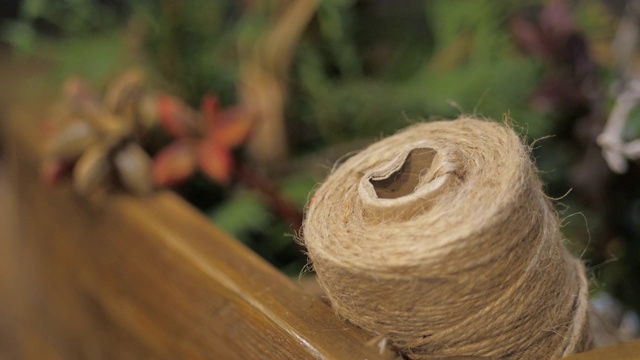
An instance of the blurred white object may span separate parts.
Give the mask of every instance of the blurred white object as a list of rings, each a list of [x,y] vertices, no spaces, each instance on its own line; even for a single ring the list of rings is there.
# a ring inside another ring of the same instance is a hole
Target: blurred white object
[[[612,53],[616,70],[620,79],[617,88],[617,94],[614,106],[610,114],[603,132],[597,137],[597,143],[602,149],[603,156],[612,171],[619,174],[627,172],[628,166],[628,160],[640,159],[640,139],[625,143],[623,139],[624,128],[630,114],[640,101],[640,0],[632,0],[627,7],[627,11],[621,19],[612,44]]]
[[[592,316],[590,317],[594,344],[594,348],[598,348],[612,345],[631,340],[640,336],[640,318],[636,312],[625,309],[621,303],[607,293],[604,292],[591,299]]]

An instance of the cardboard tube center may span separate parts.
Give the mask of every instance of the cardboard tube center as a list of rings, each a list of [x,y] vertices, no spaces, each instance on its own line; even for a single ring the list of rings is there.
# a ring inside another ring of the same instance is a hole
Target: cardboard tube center
[[[421,174],[426,173],[431,166],[437,151],[431,148],[417,148],[410,151],[401,167],[397,170],[390,173],[387,177],[380,179],[369,179],[375,191],[378,198],[385,199],[394,199],[411,194],[415,191],[420,181]]]

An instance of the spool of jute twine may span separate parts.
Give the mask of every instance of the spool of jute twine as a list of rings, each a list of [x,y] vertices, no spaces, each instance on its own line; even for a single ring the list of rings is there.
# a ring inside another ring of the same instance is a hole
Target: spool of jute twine
[[[587,349],[590,343],[587,317],[588,291],[583,265],[564,249],[557,215],[545,194],[529,153],[513,130],[502,124],[469,118],[418,124],[370,146],[348,160],[330,175],[317,191],[308,209],[304,227],[305,243],[319,282],[338,315],[371,333],[384,339],[410,359],[452,358],[464,356],[503,359],[544,359],[557,358]]]

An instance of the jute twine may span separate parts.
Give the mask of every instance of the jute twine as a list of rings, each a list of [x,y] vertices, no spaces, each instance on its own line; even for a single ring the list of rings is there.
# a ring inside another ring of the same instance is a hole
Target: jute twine
[[[586,349],[590,343],[587,317],[588,291],[583,265],[564,249],[557,216],[542,188],[528,150],[509,126],[468,118],[419,124],[372,145],[340,166],[318,190],[308,210],[304,226],[305,242],[318,279],[337,314],[371,333],[383,337],[409,359],[426,359],[465,356],[508,359],[544,359],[557,358]]]

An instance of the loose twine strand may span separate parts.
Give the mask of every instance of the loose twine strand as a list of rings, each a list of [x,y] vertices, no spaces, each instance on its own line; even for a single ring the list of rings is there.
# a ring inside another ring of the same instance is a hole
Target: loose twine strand
[[[557,215],[543,191],[528,150],[509,126],[467,117],[456,120],[418,124],[370,146],[344,163],[321,185],[308,209],[304,225],[305,243],[319,282],[338,315],[371,333],[386,338],[394,348],[412,360],[467,356],[496,359],[543,359],[558,358],[587,349],[590,344],[587,316],[588,288],[583,265],[563,248]]]

